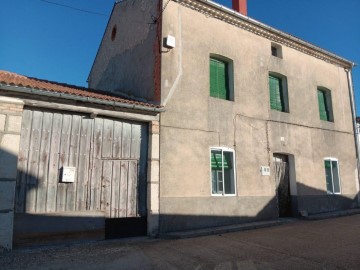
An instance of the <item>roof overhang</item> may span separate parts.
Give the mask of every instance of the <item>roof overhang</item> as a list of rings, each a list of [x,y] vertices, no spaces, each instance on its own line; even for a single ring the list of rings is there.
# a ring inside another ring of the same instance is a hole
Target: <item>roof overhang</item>
[[[66,100],[78,101],[86,103],[101,105],[114,107],[129,110],[140,111],[150,113],[160,113],[166,110],[162,107],[150,107],[138,104],[132,104],[119,102],[115,101],[98,99],[99,98],[87,97],[81,96],[58,92],[27,87],[12,85],[5,84],[0,82],[0,89],[15,93],[22,94],[28,94],[48,97],[51,98],[56,98]]]

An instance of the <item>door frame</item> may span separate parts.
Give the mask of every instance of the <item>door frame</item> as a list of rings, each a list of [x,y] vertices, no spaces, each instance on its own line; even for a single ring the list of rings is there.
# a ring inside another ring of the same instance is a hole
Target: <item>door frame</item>
[[[276,155],[282,155],[287,157],[288,166],[289,184],[289,193],[291,205],[291,217],[295,217],[299,215],[298,210],[297,189],[296,170],[295,161],[295,157],[293,154],[281,152],[274,152],[273,155],[273,159],[275,154]],[[276,185],[275,173],[274,175],[275,193],[277,207],[279,207],[279,202],[278,193]],[[274,159],[272,161],[274,167]],[[280,214],[280,209],[278,209],[278,210]]]

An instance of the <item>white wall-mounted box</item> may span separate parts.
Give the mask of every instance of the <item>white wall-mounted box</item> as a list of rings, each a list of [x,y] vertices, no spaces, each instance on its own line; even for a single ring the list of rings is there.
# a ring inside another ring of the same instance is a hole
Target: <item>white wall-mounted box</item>
[[[62,169],[61,182],[64,183],[74,183],[75,179],[76,171],[76,167],[70,167],[64,166]]]
[[[168,48],[175,48],[176,42],[175,37],[170,35],[169,35],[165,38],[165,46]]]
[[[268,166],[261,166],[261,167],[260,171],[262,176],[270,176],[270,167]]]

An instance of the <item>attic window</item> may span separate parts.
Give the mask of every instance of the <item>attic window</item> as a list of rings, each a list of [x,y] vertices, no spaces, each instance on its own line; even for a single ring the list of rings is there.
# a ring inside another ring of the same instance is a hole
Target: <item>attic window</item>
[[[111,36],[111,40],[114,41],[116,37],[117,30],[117,26],[115,24],[112,29]]]
[[[279,58],[282,58],[282,47],[280,45],[273,43],[271,45],[271,55]]]

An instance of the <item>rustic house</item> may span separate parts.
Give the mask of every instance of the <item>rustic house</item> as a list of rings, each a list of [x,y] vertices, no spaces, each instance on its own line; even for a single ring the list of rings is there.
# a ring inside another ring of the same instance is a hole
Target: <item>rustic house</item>
[[[88,79],[90,87],[102,89],[112,93],[124,92],[164,106],[165,110],[160,116],[160,176],[159,233],[207,227],[302,214],[311,214],[357,207],[359,189],[354,129],[355,113],[351,73],[354,63],[300,39],[247,17],[246,0],[233,0],[233,9],[229,9],[214,2],[205,0],[159,1],[123,0],[115,5]]]
[[[81,88],[0,71],[0,247],[10,249],[13,243],[19,245],[45,239],[53,242],[70,238],[100,239],[138,234],[156,235],[175,231],[325,212],[358,207],[359,180],[355,134],[355,111],[351,73],[354,63],[309,43],[247,17],[245,0],[233,0],[233,10],[206,0],[124,0],[115,4],[88,79],[90,89]]]

